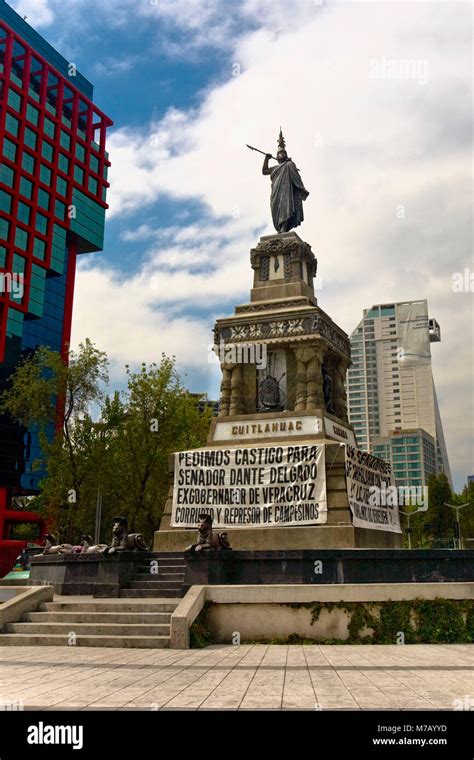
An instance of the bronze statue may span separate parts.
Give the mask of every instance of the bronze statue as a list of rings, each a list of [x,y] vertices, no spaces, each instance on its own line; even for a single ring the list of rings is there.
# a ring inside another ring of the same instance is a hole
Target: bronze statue
[[[186,551],[191,551],[198,552],[202,551],[230,549],[231,548],[227,532],[214,533],[212,526],[213,524],[213,518],[208,514],[199,514],[199,520],[201,521],[198,528],[199,535],[197,543],[187,547]]]
[[[258,392],[259,410],[264,411],[273,411],[282,409],[284,402],[284,394],[280,386],[281,381],[286,373],[284,373],[278,381],[274,376],[269,374],[260,382]]]
[[[321,367],[321,370],[323,378],[323,391],[325,404],[327,412],[333,414],[335,413],[333,402],[333,381],[327,365],[323,364]]]
[[[107,548],[107,544],[94,544],[92,536],[89,534],[82,534],[80,543],[81,547],[81,554],[94,554],[103,553]]]
[[[303,208],[303,202],[309,195],[302,182],[299,171],[294,163],[287,153],[285,140],[280,127],[280,132],[278,140],[278,150],[276,158],[278,165],[273,167],[269,167],[269,160],[274,157],[269,153],[265,154],[262,171],[263,175],[270,175],[272,187],[271,192],[271,208],[274,227],[278,233],[287,232],[301,224],[304,219]],[[262,153],[264,152],[247,145],[251,149]]]
[[[76,550],[74,546],[70,544],[66,543],[62,544],[57,544],[56,539],[53,534],[48,533],[44,535],[45,542],[45,546],[42,553],[43,555],[58,554],[74,554]]]
[[[147,551],[148,549],[144,536],[139,533],[128,533],[128,522],[126,518],[122,517],[115,517],[112,533],[113,534],[112,543],[102,552],[106,555],[124,551]]]

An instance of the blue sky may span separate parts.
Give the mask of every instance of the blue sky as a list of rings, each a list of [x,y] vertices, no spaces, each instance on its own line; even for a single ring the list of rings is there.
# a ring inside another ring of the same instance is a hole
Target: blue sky
[[[248,250],[271,228],[268,177],[262,177],[260,157],[244,149],[247,142],[273,152],[280,124],[310,194],[299,234],[312,245],[318,259],[322,285],[318,303],[348,333],[360,322],[362,311],[373,303],[428,298],[430,314],[441,323],[442,343],[433,345],[433,369],[452,469],[459,488],[473,469],[473,292],[453,292],[453,276],[467,268],[472,272],[472,77],[471,73],[472,21],[469,2],[340,2],[313,0],[124,0],[18,0],[11,4],[94,83],[96,103],[115,121],[108,142],[112,164],[105,252],[81,258],[77,281],[73,336],[75,343],[88,336],[111,356],[113,382],[118,382],[123,364],[157,360],[162,351],[175,355],[191,389],[218,396],[219,370],[208,359],[214,321],[247,300],[252,278]]]

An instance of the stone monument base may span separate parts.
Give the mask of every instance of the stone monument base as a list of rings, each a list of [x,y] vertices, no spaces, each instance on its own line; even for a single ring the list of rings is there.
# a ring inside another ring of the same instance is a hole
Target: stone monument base
[[[402,547],[402,535],[394,532],[355,527],[352,523],[352,514],[349,506],[345,473],[345,456],[344,447],[328,439],[319,439],[316,443],[325,445],[326,451],[327,523],[321,525],[226,528],[232,548],[236,550],[249,551],[335,549],[395,549]],[[171,485],[159,531],[155,531],[153,552],[181,552],[196,541],[197,529],[171,527],[172,497],[173,489]],[[170,467],[173,472],[174,454],[170,459]]]
[[[191,586],[216,585],[233,585],[240,586],[264,584],[276,585],[297,584],[323,585],[328,584],[361,584],[440,583],[453,582],[472,583],[474,579],[474,553],[469,550],[385,549],[339,549],[308,551],[235,551],[186,553],[186,571],[184,586],[187,591]]]
[[[258,551],[281,550],[339,549],[350,548],[401,548],[401,535],[384,531],[357,528],[352,525],[326,525],[295,527],[273,527],[253,529],[247,528],[226,529],[232,548],[238,550],[253,550]],[[175,552],[182,551],[196,541],[197,530],[185,529],[175,529],[155,532],[153,551],[158,552]]]

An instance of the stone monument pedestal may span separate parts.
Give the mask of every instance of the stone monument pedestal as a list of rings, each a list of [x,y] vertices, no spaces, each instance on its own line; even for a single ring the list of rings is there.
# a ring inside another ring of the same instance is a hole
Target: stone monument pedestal
[[[401,548],[401,535],[393,532],[354,527],[349,506],[345,473],[345,456],[344,447],[332,440],[324,438],[324,434],[317,442],[326,446],[327,523],[322,525],[282,527],[284,526],[226,528],[232,548],[238,550],[268,551],[273,550],[338,549],[357,548]],[[157,552],[181,552],[196,541],[196,529],[173,528],[171,524],[173,492],[171,485],[159,531],[155,531],[153,550]],[[298,439],[298,443],[314,443],[314,439]],[[170,459],[170,470],[174,472],[174,454]]]
[[[346,372],[351,363],[349,338],[318,305],[314,289],[317,261],[310,247],[294,231],[262,237],[250,256],[255,277],[249,303],[237,306],[233,315],[216,321],[214,349],[221,362],[222,378],[219,416],[211,424],[206,450],[265,447],[324,446],[325,491],[317,524],[280,524],[237,527],[224,523],[233,549],[259,551],[364,548],[398,548],[401,544],[401,534],[383,528],[373,529],[355,525],[349,503],[345,469],[345,444],[356,446],[354,433],[348,421],[345,387]],[[196,541],[196,528],[173,526],[173,486],[171,488],[159,530],[155,534],[154,551],[181,551]],[[171,468],[174,473],[174,457],[172,457]]]

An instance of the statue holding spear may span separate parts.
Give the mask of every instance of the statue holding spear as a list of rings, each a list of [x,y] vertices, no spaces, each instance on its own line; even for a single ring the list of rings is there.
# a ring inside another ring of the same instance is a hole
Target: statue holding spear
[[[286,232],[300,225],[304,219],[303,210],[303,202],[309,195],[302,182],[299,171],[293,161],[287,154],[285,140],[281,128],[278,140],[278,150],[276,159],[270,154],[248,145],[246,147],[265,155],[262,171],[263,175],[270,175],[272,187],[271,192],[271,208],[274,227],[280,233]],[[278,162],[277,166],[269,167],[270,158]]]

